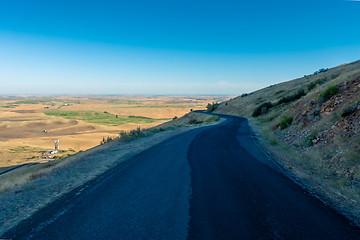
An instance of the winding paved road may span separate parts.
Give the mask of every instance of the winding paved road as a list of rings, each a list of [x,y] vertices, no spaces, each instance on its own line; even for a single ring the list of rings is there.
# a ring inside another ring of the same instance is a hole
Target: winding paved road
[[[130,160],[124,165],[107,173],[83,187],[73,191],[37,214],[33,218],[14,229],[3,237],[19,239],[194,239],[360,239],[360,230],[354,227],[343,217],[324,205],[286,177],[278,166],[257,148],[252,138],[245,118],[223,116],[228,119],[222,124],[195,129],[167,140],[141,153]]]

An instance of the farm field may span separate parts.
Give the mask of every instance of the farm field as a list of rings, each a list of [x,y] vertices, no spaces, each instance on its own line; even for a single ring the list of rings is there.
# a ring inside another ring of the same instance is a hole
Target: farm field
[[[123,95],[119,96],[6,96],[0,97],[0,170],[13,166],[33,162],[49,161],[42,157],[42,153],[54,148],[54,141],[58,138],[61,154],[71,154],[88,149],[100,144],[103,137],[117,137],[120,131],[127,131],[137,128],[150,128],[170,120],[175,117],[180,117],[192,110],[205,109],[206,105],[212,102],[228,100],[230,96],[136,96]]]

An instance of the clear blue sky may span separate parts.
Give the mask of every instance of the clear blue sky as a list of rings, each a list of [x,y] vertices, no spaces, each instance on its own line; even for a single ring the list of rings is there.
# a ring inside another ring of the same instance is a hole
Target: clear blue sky
[[[273,84],[310,74],[321,68],[329,68],[344,63],[360,59],[360,1],[327,0],[297,1],[226,1],[186,1],[77,1],[40,1],[34,0],[24,1],[0,1],[0,94],[233,94],[238,95]]]

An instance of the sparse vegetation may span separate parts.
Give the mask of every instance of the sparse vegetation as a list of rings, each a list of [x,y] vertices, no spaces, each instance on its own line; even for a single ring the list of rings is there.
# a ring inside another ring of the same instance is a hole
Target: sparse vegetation
[[[188,123],[191,124],[200,124],[203,122],[200,120],[194,119],[190,119]]]
[[[281,130],[286,128],[291,125],[292,121],[293,121],[293,117],[285,117],[280,123],[279,125],[280,129]]]
[[[339,88],[335,86],[329,86],[324,92],[320,93],[319,97],[322,98],[322,99],[324,102],[328,100],[333,96],[339,92]]]
[[[337,73],[332,75],[331,74],[331,79],[333,79],[337,78],[340,74],[341,73]]]
[[[275,138],[271,138],[270,140],[270,144],[274,146],[278,145],[279,143],[277,139]]]
[[[273,105],[271,102],[266,102],[262,104],[256,108],[253,112],[252,117],[257,117],[261,115],[266,114],[269,110],[270,109],[274,106]]]
[[[345,158],[350,159],[348,160],[359,161],[360,163],[360,153],[356,151],[350,151],[345,153]]]
[[[275,95],[281,94],[282,93],[286,91],[284,90],[280,90],[276,92]]]
[[[120,140],[124,141],[128,141],[139,138],[148,136],[145,130],[139,127],[135,130],[131,130],[130,132],[121,131],[119,134],[120,138]],[[112,141],[112,139],[110,138],[111,140],[108,141]]]
[[[22,146],[18,146],[14,148],[10,148],[9,150],[16,152],[32,151],[42,151],[42,149],[38,147]]]
[[[278,101],[277,105],[284,103],[287,103],[292,102],[296,100],[301,98],[301,97],[306,95],[306,94],[304,90],[305,89],[299,89],[295,94],[283,97]]]
[[[308,87],[307,85],[309,91],[310,91],[316,87],[316,85],[321,85],[325,83],[326,81],[327,83],[327,78],[325,77],[326,78],[318,79],[315,81],[309,84],[308,83]]]
[[[355,104],[354,103],[349,105],[343,109],[342,114],[342,115],[340,116],[345,117],[351,114],[356,111],[356,105],[357,107],[360,102]]]
[[[218,115],[214,115],[204,121],[206,123],[216,122],[219,121],[220,117]]]
[[[330,119],[330,122],[334,122],[338,121],[341,117],[338,113],[333,113]]]

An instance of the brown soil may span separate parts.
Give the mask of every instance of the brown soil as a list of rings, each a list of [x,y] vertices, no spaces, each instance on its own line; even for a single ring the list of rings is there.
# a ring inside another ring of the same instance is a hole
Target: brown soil
[[[93,127],[82,127],[72,128],[72,131],[66,131],[67,133],[64,132],[64,130],[56,131],[51,131],[72,126],[77,125],[79,121],[73,120],[65,122],[56,121],[52,123],[29,123],[24,126],[16,127],[5,127],[0,128],[0,141],[5,141],[10,139],[19,138],[27,138],[42,137],[50,135],[54,137],[57,133],[61,133],[61,135],[74,134],[80,131],[86,131],[96,129]],[[43,133],[45,129],[48,133]]]

